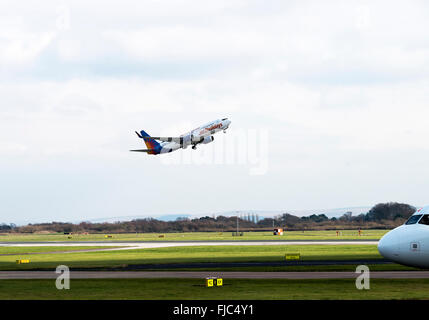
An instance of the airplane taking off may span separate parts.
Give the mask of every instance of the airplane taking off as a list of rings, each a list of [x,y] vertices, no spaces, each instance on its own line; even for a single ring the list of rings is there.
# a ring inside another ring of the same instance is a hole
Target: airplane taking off
[[[135,152],[145,152],[148,154],[156,155],[164,153],[168,153],[182,148],[186,149],[190,144],[195,151],[197,144],[206,144],[212,142],[214,139],[213,135],[219,131],[223,130],[225,134],[231,122],[228,118],[225,118],[220,120],[216,120],[177,137],[151,137],[142,129],[139,134],[136,130],[137,137],[143,139],[148,149],[129,150]]]
[[[402,225],[390,231],[381,238],[378,244],[378,250],[382,256],[397,263],[405,265],[423,268],[429,268],[429,206],[424,207],[419,209]]]

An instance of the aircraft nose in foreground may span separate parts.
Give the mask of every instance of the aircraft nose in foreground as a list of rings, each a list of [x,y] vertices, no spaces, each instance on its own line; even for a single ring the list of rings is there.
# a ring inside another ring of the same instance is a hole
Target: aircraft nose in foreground
[[[394,229],[383,236],[380,240],[378,244],[378,250],[381,255],[386,258],[391,260],[395,260],[396,257],[397,259],[398,253],[398,248],[399,240],[397,236],[397,231],[398,230]]]

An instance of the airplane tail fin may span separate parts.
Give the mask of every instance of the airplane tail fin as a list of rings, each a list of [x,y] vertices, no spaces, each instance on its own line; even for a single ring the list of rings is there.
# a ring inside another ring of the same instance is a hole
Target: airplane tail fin
[[[161,147],[159,143],[155,140],[153,139],[149,139],[147,138],[151,136],[148,134],[143,130],[141,130],[140,133],[136,132],[137,135],[144,140],[145,143],[149,150],[150,149],[158,149]]]

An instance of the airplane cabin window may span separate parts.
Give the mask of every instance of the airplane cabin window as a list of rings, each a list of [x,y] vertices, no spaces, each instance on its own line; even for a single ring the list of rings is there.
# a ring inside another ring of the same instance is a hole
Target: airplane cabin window
[[[405,224],[407,225],[416,224],[422,215],[412,215],[407,221]]]
[[[425,214],[427,215],[425,215],[420,219],[419,224],[429,225],[429,215]]]

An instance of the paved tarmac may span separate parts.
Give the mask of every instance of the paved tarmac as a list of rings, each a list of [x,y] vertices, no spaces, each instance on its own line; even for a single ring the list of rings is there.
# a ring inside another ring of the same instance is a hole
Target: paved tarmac
[[[392,264],[394,263],[386,259],[353,259],[349,260],[319,260],[277,261],[245,262],[204,262],[182,263],[171,263],[151,264],[147,263],[143,264],[134,264],[118,267],[105,267],[83,268],[72,268],[73,270],[80,271],[135,271],[172,270],[186,269],[225,268],[265,267],[281,267],[304,266],[327,266],[350,265],[371,265]]]

